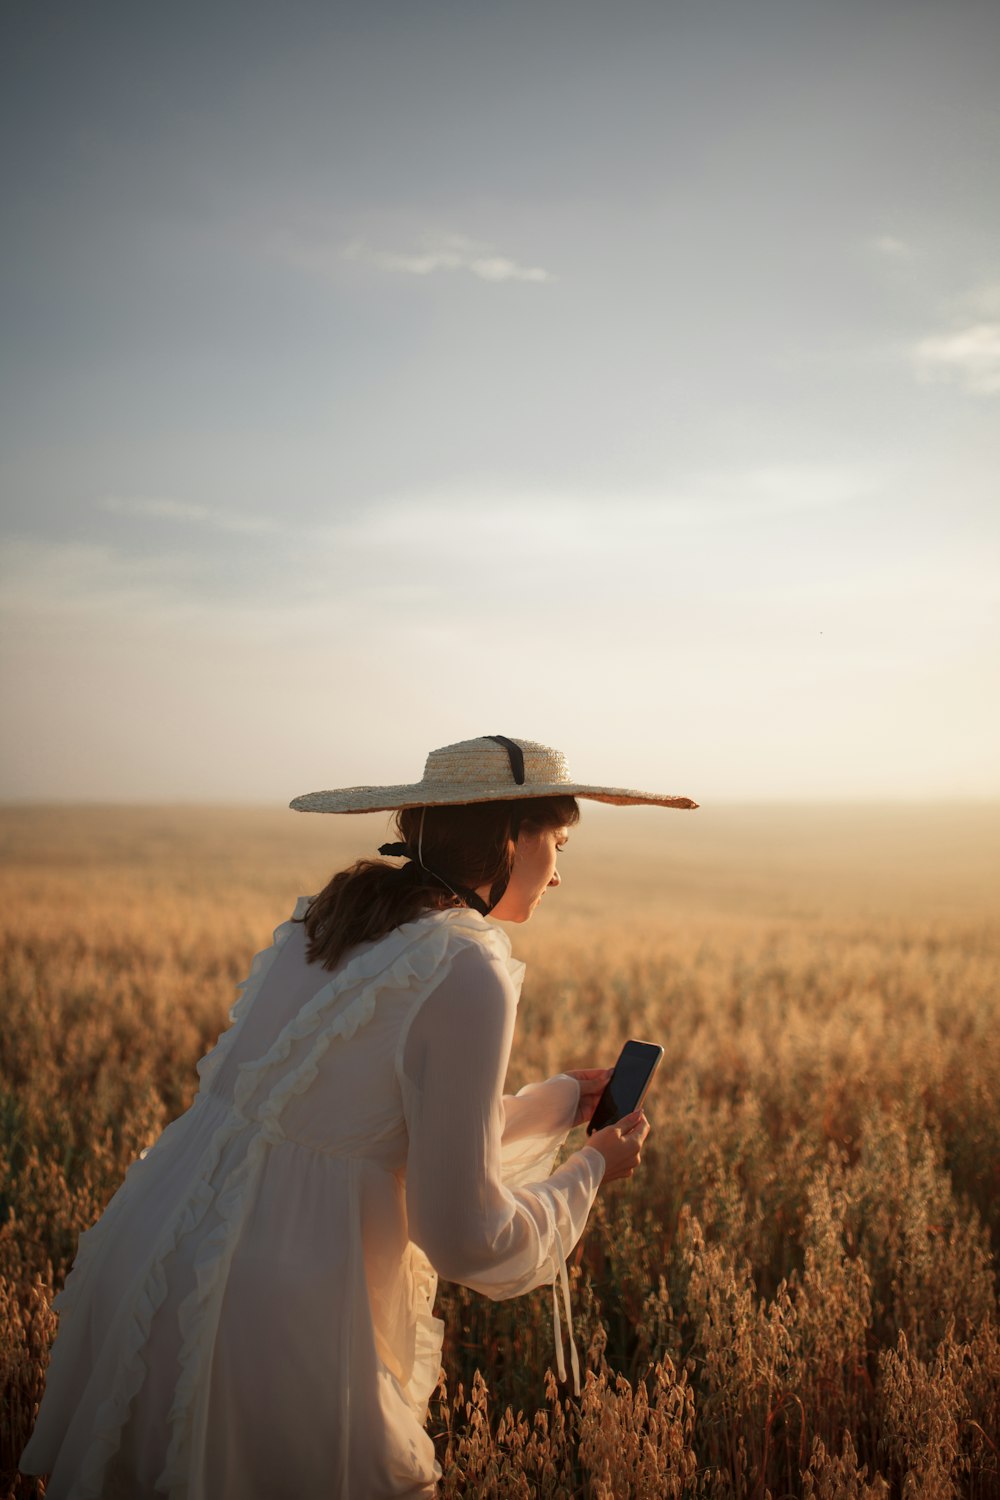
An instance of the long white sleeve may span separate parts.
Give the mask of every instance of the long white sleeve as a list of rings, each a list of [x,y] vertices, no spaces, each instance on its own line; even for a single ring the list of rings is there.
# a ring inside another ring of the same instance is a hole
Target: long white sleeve
[[[542,1082],[525,1085],[516,1095],[503,1097],[504,1124],[501,1146],[501,1174],[504,1184],[511,1188],[533,1184],[551,1175],[555,1155],[573,1125],[579,1104],[580,1090],[578,1082],[567,1074],[560,1074]]]
[[[468,946],[455,955],[450,972],[419,1009],[406,1037],[400,1073],[408,1128],[407,1205],[410,1238],[422,1248],[440,1275],[500,1300],[555,1280],[565,1256],[581,1235],[604,1171],[603,1157],[591,1147],[575,1153],[556,1172],[528,1186],[504,1186],[501,1144],[505,1121],[503,1090],[516,1013],[516,999],[504,968],[477,947]],[[568,1129],[566,1084],[575,1090],[575,1080],[564,1079],[561,1100],[550,1096],[543,1112],[547,1129],[562,1116],[562,1135]]]

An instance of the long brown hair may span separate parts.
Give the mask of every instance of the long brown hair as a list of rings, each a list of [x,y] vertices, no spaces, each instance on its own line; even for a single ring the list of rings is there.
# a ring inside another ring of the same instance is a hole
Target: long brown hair
[[[576,824],[580,811],[573,797],[558,797],[401,809],[393,821],[399,839],[415,852],[420,841],[421,857],[440,880],[413,859],[401,867],[382,860],[362,859],[334,876],[311,903],[303,919],[308,940],[307,959],[331,970],[346,951],[358,944],[372,941],[427,912],[466,904],[450,887],[474,889],[489,884],[491,905],[501,897],[511,873],[517,835],[521,829],[539,830]]]

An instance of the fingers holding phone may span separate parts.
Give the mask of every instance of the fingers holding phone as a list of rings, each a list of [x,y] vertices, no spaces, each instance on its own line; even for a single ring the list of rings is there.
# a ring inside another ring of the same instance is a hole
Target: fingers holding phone
[[[641,1159],[641,1151],[650,1129],[649,1121],[641,1110],[637,1110],[615,1123],[592,1133],[587,1143],[599,1151],[606,1161],[602,1184],[632,1176]]]
[[[593,1110],[587,1129],[589,1144],[595,1146],[605,1159],[604,1183],[631,1176],[641,1159],[641,1149],[650,1129],[648,1120],[642,1111],[642,1104],[654,1073],[663,1055],[662,1046],[630,1038],[625,1044]]]
[[[593,1068],[578,1070],[567,1070],[567,1074],[578,1082],[580,1089],[579,1105],[573,1122],[574,1126],[589,1122],[602,1095],[613,1074],[613,1068]]]
[[[624,1116],[640,1110],[654,1073],[663,1055],[663,1048],[659,1045],[630,1038],[624,1045],[614,1068],[593,1112],[588,1128],[589,1135],[605,1126],[621,1121]]]

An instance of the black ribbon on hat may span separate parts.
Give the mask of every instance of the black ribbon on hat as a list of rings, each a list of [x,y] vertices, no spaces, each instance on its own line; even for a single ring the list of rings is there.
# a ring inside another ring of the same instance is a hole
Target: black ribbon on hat
[[[520,746],[510,739],[501,735],[490,735],[483,737],[501,745],[506,750],[510,764],[511,771],[515,784],[522,786],[525,781],[524,755]],[[521,815],[519,811],[512,814],[510,831],[512,839],[517,842],[520,832]]]
[[[484,737],[502,746],[507,752],[514,781],[519,786],[524,784],[525,779],[524,755],[520,746],[510,739],[501,735],[489,735]]]

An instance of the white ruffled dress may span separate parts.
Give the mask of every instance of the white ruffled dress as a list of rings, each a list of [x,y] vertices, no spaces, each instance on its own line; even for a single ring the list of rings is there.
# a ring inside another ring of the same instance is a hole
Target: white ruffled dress
[[[98,1224],[81,1238],[76,1264],[56,1305],[61,1319],[38,1421],[20,1464],[27,1473],[50,1473],[48,1500],[206,1500],[343,1499],[433,1495],[439,1471],[424,1423],[440,1365],[443,1324],[432,1315],[438,1273],[499,1300],[561,1279],[568,1314],[565,1257],[581,1234],[602,1177],[604,1158],[588,1146],[551,1171],[578,1104],[578,1084],[564,1074],[505,1099],[503,1089],[522,974],[505,934],[473,911],[455,909],[426,915],[347,955],[333,974],[307,962],[302,922],[287,921],[254,962],[225,1034],[199,1065],[200,1089],[190,1109],[135,1163]]]

